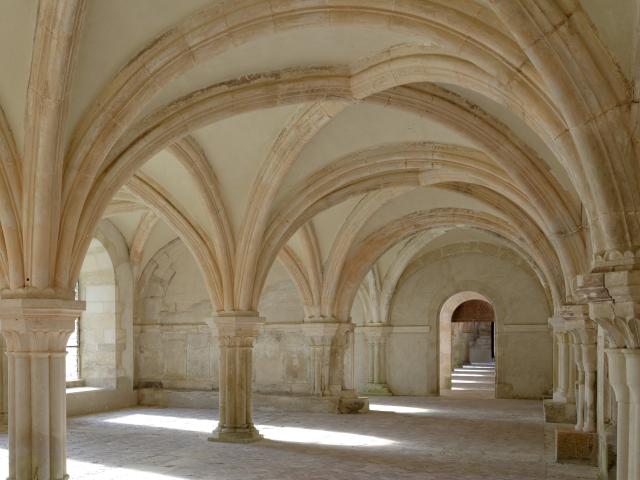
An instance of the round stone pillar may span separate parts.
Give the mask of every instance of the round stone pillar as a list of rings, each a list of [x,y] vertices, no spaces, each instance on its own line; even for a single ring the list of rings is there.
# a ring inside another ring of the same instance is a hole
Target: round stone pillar
[[[209,440],[214,441],[236,443],[247,443],[260,440],[262,437],[254,426],[252,416],[252,387],[253,367],[252,352],[255,341],[264,323],[264,319],[258,316],[229,314],[217,316],[208,322],[210,326],[218,336],[220,357],[219,366],[219,423]]]
[[[617,471],[616,480],[628,480],[629,446],[629,411],[630,407],[629,402],[629,390],[627,386],[625,359],[622,349],[605,349],[609,365],[609,381],[615,393],[617,404],[617,414],[616,427],[617,433],[616,460],[617,464],[616,469]]]
[[[66,345],[69,337],[74,331],[75,321],[84,309],[84,302],[54,299],[8,299],[0,301],[0,329],[5,340],[8,364],[9,456],[9,480],[63,480],[68,478],[66,467],[66,381],[65,366]]]

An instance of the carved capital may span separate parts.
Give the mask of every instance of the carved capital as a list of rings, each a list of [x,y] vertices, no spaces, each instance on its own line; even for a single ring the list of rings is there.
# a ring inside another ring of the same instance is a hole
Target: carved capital
[[[65,353],[67,341],[74,329],[75,321],[81,314],[85,307],[85,302],[72,300],[50,299],[20,298],[22,299],[6,299],[0,300],[0,329],[6,341],[8,353]]]
[[[264,318],[250,312],[242,312],[242,314],[221,314],[207,320],[207,323],[215,334],[217,334],[221,346],[226,347],[251,347],[256,339],[259,335],[265,322]]]
[[[597,325],[591,319],[589,315],[589,305],[578,304],[580,305],[566,305],[561,308],[560,314],[563,319],[566,330],[571,333],[574,339],[576,344],[590,345],[596,343],[597,335]]]
[[[354,325],[350,323],[338,322],[319,322],[317,323],[306,323],[301,326],[304,333],[309,340],[312,346],[340,346],[345,342],[347,334],[353,331]]]

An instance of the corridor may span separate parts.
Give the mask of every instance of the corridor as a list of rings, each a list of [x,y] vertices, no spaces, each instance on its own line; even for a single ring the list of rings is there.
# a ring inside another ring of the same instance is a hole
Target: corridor
[[[372,399],[372,413],[357,415],[284,413],[261,409],[256,412],[256,423],[266,440],[246,445],[206,442],[207,434],[214,429],[216,412],[205,410],[138,408],[69,419],[68,472],[73,480],[133,479],[138,480],[210,479],[221,480],[341,480],[379,479],[452,480],[490,479],[494,480],[595,479],[595,469],[545,463],[544,432],[540,402],[530,401],[411,397],[387,397]],[[6,478],[7,459],[0,457],[0,477]],[[0,436],[0,453],[6,457],[7,436]]]

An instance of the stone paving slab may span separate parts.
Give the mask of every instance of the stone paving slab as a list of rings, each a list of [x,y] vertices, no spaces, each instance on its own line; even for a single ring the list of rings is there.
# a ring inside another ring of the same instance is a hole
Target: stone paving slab
[[[571,465],[552,465],[545,461],[545,431],[541,402],[458,398],[385,397],[373,399],[372,413],[359,415],[285,413],[257,410],[255,416],[256,422],[266,439],[250,445],[212,443],[207,441],[207,435],[215,426],[217,412],[212,410],[136,408],[70,419],[68,453],[70,479],[106,480],[111,479],[158,480],[197,479],[228,480],[358,480],[362,479],[461,480],[491,479],[496,480],[568,480],[596,478],[595,469]],[[6,451],[7,437],[0,434],[0,477],[6,477]]]

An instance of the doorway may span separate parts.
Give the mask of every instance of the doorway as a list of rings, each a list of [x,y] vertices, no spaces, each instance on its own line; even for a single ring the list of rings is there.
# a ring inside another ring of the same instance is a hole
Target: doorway
[[[440,312],[439,331],[439,386],[441,395],[458,394],[480,396],[484,398],[494,398],[496,386],[496,316],[492,303],[484,296],[475,292],[461,292],[449,298],[443,305]]]

